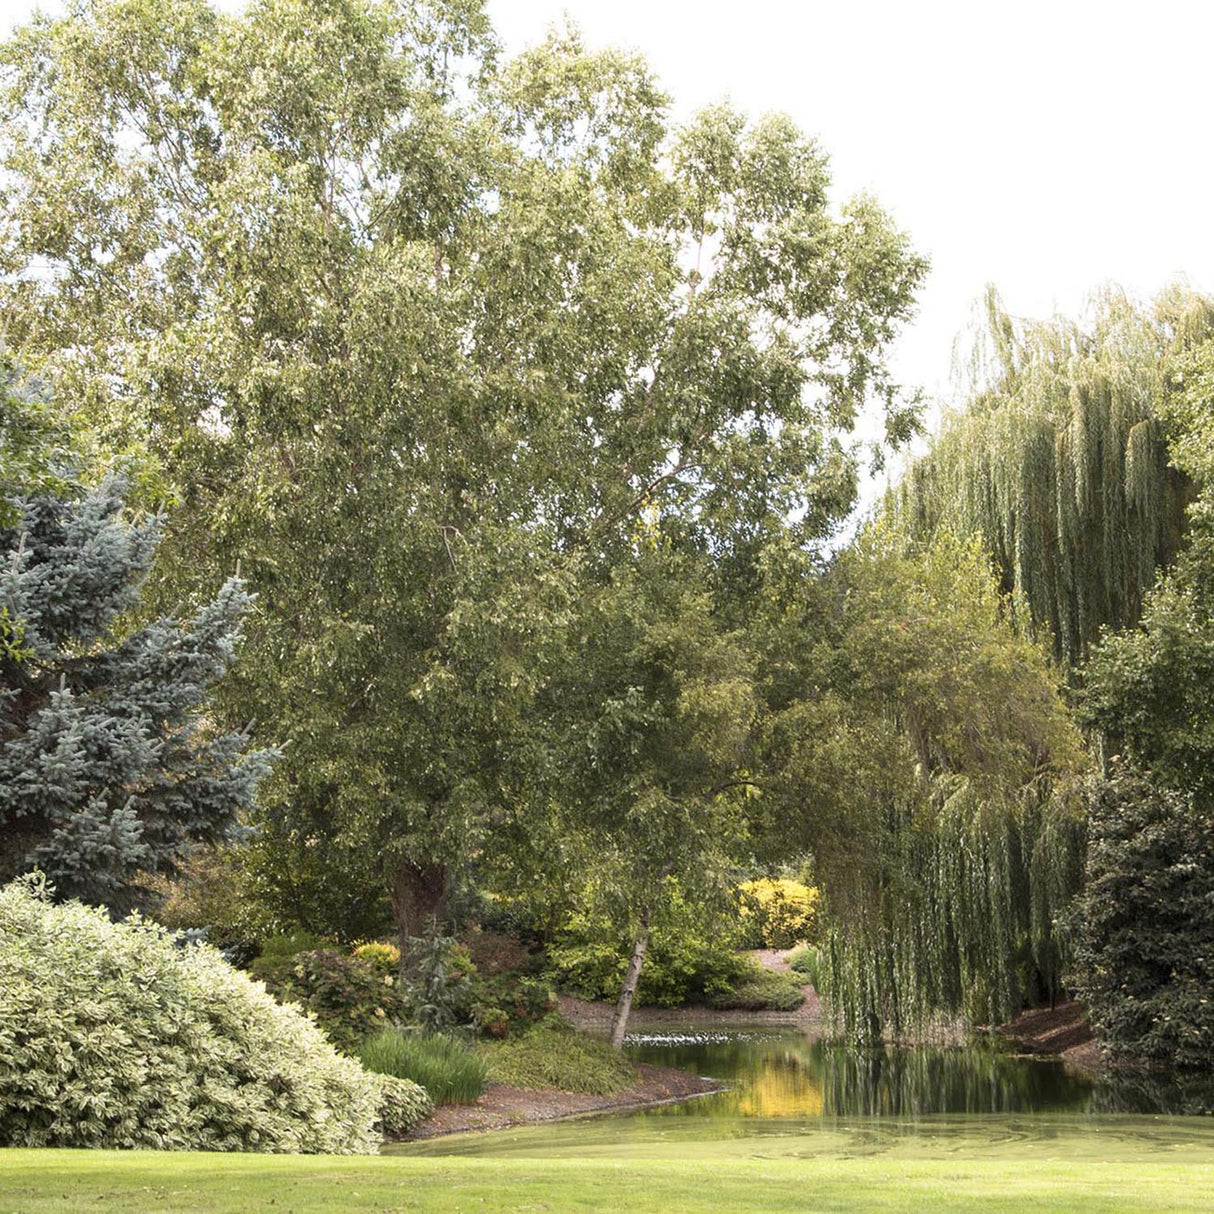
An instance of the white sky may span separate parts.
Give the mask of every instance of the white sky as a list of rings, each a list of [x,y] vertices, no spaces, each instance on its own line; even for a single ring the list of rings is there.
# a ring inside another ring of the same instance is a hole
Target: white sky
[[[509,50],[521,49],[566,12],[594,45],[617,44],[645,52],[681,115],[726,96],[745,111],[784,110],[831,154],[839,198],[864,188],[875,194],[934,264],[916,319],[894,357],[898,376],[940,397],[948,392],[952,344],[987,282],[994,282],[1015,314],[1076,313],[1094,288],[1112,280],[1146,297],[1181,275],[1197,288],[1214,291],[1214,159],[1210,62],[1214,46],[1214,5],[1207,1],[1021,0],[1014,4],[964,0],[864,0],[850,3],[784,0],[612,0],[488,0],[488,8]],[[0,29],[31,12],[33,0],[0,0]]]
[[[565,0],[564,9],[593,43],[630,46],[645,52],[681,113],[725,97],[745,111],[785,110],[830,153],[840,198],[862,189],[873,192],[933,263],[917,318],[894,352],[896,373],[936,397],[948,397],[953,344],[988,282],[996,285],[1012,313],[1029,316],[1080,312],[1093,289],[1113,281],[1146,298],[1180,276],[1199,289],[1214,290],[1214,124],[1211,120],[1214,5],[1207,1],[1027,0],[998,4],[976,0],[748,0],[726,4],[715,0]],[[510,49],[538,39],[560,11],[543,0],[488,0],[496,26]]]

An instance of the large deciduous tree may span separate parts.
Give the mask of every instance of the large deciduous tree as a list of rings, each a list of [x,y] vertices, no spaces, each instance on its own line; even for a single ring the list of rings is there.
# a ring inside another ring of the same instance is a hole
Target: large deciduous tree
[[[476,0],[259,0],[231,17],[198,0],[167,7],[140,0],[92,0],[61,20],[38,18],[3,49],[7,222],[0,239],[11,339],[52,383],[84,392],[111,443],[146,447],[175,495],[156,585],[174,596],[240,561],[260,604],[243,663],[223,695],[223,712],[291,745],[262,797],[262,876],[281,907],[331,930],[323,887],[389,890],[401,935],[418,935],[466,864],[541,836],[525,818],[548,811],[547,756],[570,726],[541,707],[587,609],[634,563],[640,518],[680,551],[710,555],[722,571],[713,592],[738,604],[752,591],[771,538],[804,545],[826,534],[854,497],[855,457],[845,438],[867,402],[883,409],[891,437],[904,438],[914,420],[881,362],[926,267],[870,198],[832,206],[826,157],[784,117],[750,122],[723,106],[676,127],[647,66],[631,54],[589,52],[565,32],[503,65]]]

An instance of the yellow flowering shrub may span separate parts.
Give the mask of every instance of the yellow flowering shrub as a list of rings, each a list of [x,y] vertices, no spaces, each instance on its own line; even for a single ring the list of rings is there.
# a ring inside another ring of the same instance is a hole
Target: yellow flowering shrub
[[[388,973],[395,973],[399,967],[400,957],[399,947],[388,942],[371,941],[357,945],[352,951],[351,955],[359,960],[367,962]]]
[[[738,885],[739,908],[744,946],[752,948],[788,948],[814,938],[820,892],[816,886],[808,886],[795,880],[779,878],[759,878]]]

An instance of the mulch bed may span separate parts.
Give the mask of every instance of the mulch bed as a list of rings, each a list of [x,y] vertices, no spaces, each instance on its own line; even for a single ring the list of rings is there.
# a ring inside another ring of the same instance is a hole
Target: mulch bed
[[[681,1070],[642,1064],[637,1066],[638,1080],[632,1087],[610,1095],[577,1094],[550,1089],[525,1089],[502,1084],[489,1084],[475,1104],[442,1106],[427,1120],[414,1128],[402,1141],[422,1139],[463,1131],[498,1129],[521,1124],[542,1122],[601,1111],[639,1109],[693,1096],[724,1090],[718,1081],[698,1077]]]

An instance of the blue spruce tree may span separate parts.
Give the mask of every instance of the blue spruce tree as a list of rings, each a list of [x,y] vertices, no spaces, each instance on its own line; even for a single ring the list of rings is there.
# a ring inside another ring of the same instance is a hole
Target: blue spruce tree
[[[206,713],[207,688],[231,665],[250,598],[237,578],[226,582],[216,598],[184,621],[163,618],[125,632],[114,626],[135,605],[158,540],[159,519],[131,522],[123,518],[125,482],[113,476],[93,490],[33,496],[13,502],[16,516],[0,517],[0,883],[36,867],[46,873],[60,895],[124,911],[143,902],[140,873],[170,873],[194,846],[234,837],[271,753],[246,750],[244,736],[216,728]]]

